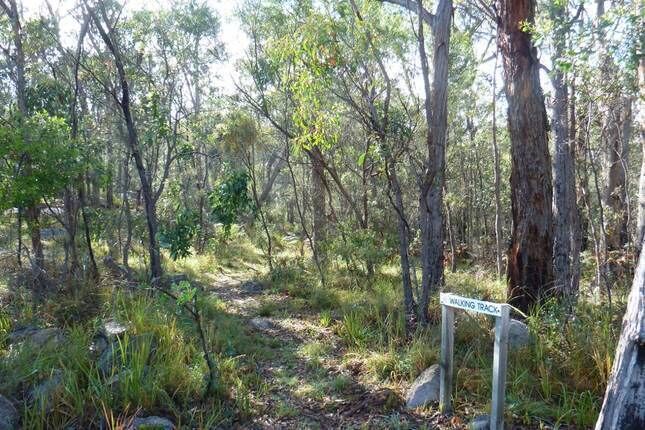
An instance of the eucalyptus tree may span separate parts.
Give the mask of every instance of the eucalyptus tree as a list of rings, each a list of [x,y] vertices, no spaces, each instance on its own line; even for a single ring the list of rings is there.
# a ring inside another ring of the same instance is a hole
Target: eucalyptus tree
[[[570,131],[569,116],[570,111],[567,78],[566,74],[572,63],[567,57],[569,46],[568,36],[575,18],[570,18],[568,10],[568,2],[558,0],[549,4],[549,17],[552,21],[553,30],[552,81],[554,92],[553,109],[554,155],[553,178],[553,202],[554,236],[553,251],[554,287],[572,304],[577,296],[579,277],[580,250],[579,231],[579,219],[577,206],[575,159],[575,139]]]
[[[639,186],[639,191],[638,198],[639,202],[637,216],[637,224],[635,242],[636,244],[637,256],[642,252],[643,242],[645,238],[645,111],[640,111],[640,127],[639,134],[641,146],[642,156]],[[639,94],[641,98],[645,97],[645,57],[641,57],[638,70],[639,88]]]
[[[287,164],[291,149],[306,156],[310,165],[312,190],[311,195],[313,218],[311,233],[306,232],[305,219],[301,218],[304,234],[309,237],[316,262],[323,260],[323,246],[327,238],[329,211],[326,195],[330,193],[330,182],[335,185],[354,213],[359,224],[363,225],[363,218],[356,203],[344,185],[335,167],[327,161],[324,152],[332,147],[338,138],[338,119],[333,106],[333,100],[327,92],[333,60],[333,52],[329,52],[329,46],[333,46],[333,35],[329,30],[333,24],[330,18],[321,13],[309,1],[298,5],[264,2],[261,6],[254,3],[250,6],[253,10],[245,15],[247,29],[252,39],[252,45],[245,67],[251,81],[249,86],[237,85],[245,102],[272,125],[282,136],[286,144],[285,157]]]
[[[645,362],[644,358],[645,348],[643,341],[645,330],[645,254],[641,253],[636,267],[631,289],[628,299],[626,312],[623,318],[621,335],[617,345],[611,373],[607,386],[602,406],[595,426],[595,430],[626,429],[639,429],[645,427]]]
[[[16,98],[17,109],[21,118],[25,119],[29,116],[27,101],[27,85],[25,55],[23,43],[24,32],[17,0],[1,0],[0,7],[10,22],[12,49],[4,51],[12,64]],[[31,266],[34,277],[38,282],[43,281],[44,267],[44,255],[39,222],[40,212],[37,201],[32,201],[27,203],[25,210],[31,240],[33,256],[31,260]],[[29,176],[30,172],[30,162],[27,156],[20,174]],[[17,209],[22,211],[22,206]],[[18,249],[19,255],[22,250]]]
[[[403,301],[408,327],[412,327],[416,312],[411,273],[410,241],[414,231],[410,226],[404,201],[404,194],[399,172],[399,165],[409,152],[413,140],[414,114],[409,114],[415,110],[412,104],[417,101],[409,94],[405,94],[399,86],[400,82],[389,75],[388,68],[397,63],[403,68],[411,43],[411,39],[399,16],[389,16],[369,3],[359,5],[356,1],[350,0],[353,15],[341,9],[339,23],[345,36],[340,38],[338,67],[334,71],[334,86],[332,90],[347,107],[350,117],[355,118],[365,130],[367,146],[359,157],[359,163],[362,168],[361,183],[365,186],[366,178],[370,173],[369,165],[379,161],[387,180],[387,197],[396,215],[398,239],[398,247],[401,270]],[[367,221],[367,204],[364,204],[364,217]],[[372,140],[376,141],[377,148],[373,149]],[[363,202],[368,198],[364,189]],[[390,35],[387,39],[379,36],[384,34]]]
[[[552,186],[551,173],[551,161],[548,148],[547,117],[539,76],[540,65],[532,39],[531,28],[535,20],[535,1],[498,0],[496,4],[499,48],[502,56],[506,97],[508,106],[507,119],[511,144],[512,166],[511,174],[512,230],[512,240],[508,257],[508,292],[509,302],[523,311],[528,310],[551,289],[553,280]]]
[[[159,245],[157,236],[158,226],[156,207],[156,200],[153,192],[149,170],[144,163],[144,158],[140,146],[139,137],[132,113],[131,96],[130,86],[124,63],[124,59],[119,42],[115,36],[116,32],[113,28],[114,24],[111,20],[102,1],[99,1],[96,8],[85,2],[87,13],[92,19],[93,24],[113,57],[121,91],[121,96],[117,100],[119,106],[122,111],[127,131],[127,144],[139,175],[145,207],[148,235],[148,249],[150,260],[151,279],[160,278],[163,272]]]
[[[628,243],[628,223],[629,217],[628,208],[627,177],[630,133],[631,135],[632,100],[629,94],[623,94],[624,83],[621,79],[620,69],[613,55],[612,42],[608,37],[608,29],[612,26],[616,26],[620,20],[612,16],[613,10],[605,8],[605,0],[596,0],[596,13],[597,25],[595,31],[598,43],[601,81],[600,86],[603,96],[603,100],[598,107],[602,116],[602,122],[600,136],[605,155],[605,180],[603,192],[603,204],[605,208],[605,234],[606,245],[609,250],[618,250]]]
[[[180,117],[183,124],[179,132],[183,135],[185,156],[179,160],[177,173],[184,172],[184,193],[187,200],[194,200],[199,218],[199,229],[196,249],[203,252],[207,235],[207,219],[206,210],[208,190],[214,175],[214,159],[216,155],[213,132],[214,124],[218,122],[219,101],[211,77],[216,76],[213,67],[225,58],[224,48],[219,38],[221,27],[219,17],[206,3],[195,0],[175,1],[168,10],[163,10],[150,17],[154,23],[150,32],[145,32],[146,27],[141,21],[139,29],[143,30],[142,39],[147,40],[146,46],[157,46],[157,53],[151,53],[153,58],[159,56],[164,59],[165,74],[174,77],[177,95],[166,103],[170,109],[179,113],[179,117],[168,119],[171,124],[176,123]],[[150,43],[156,38],[158,43]]]
[[[422,324],[428,324],[427,310],[430,292],[438,292],[443,283],[443,243],[444,239],[443,222],[443,192],[445,177],[445,146],[447,130],[447,106],[448,72],[452,4],[452,0],[440,0],[437,6],[436,14],[432,16],[431,25],[433,40],[433,79],[431,88],[429,77],[429,66],[426,51],[424,35],[424,17],[425,11],[422,0],[418,0],[418,27],[417,34],[422,75],[425,92],[424,108],[428,128],[426,139],[428,150],[427,166],[422,177],[419,208],[420,214],[422,273],[421,296],[419,302],[419,319]]]
[[[452,0],[440,0],[434,15],[425,8],[422,0],[413,1],[385,0],[384,2],[396,4],[416,13],[418,25],[416,31],[425,99],[424,106],[427,129],[425,143],[428,155],[419,177],[419,220],[421,240],[421,260],[422,276],[420,297],[418,305],[418,314],[419,322],[424,325],[428,323],[427,311],[430,293],[439,291],[443,283],[443,274],[444,254],[443,250],[444,232],[443,196],[445,179],[445,150],[447,130],[447,104],[450,33],[453,11]],[[424,25],[429,25],[433,36],[432,75],[432,86],[430,82],[430,70],[424,33]]]

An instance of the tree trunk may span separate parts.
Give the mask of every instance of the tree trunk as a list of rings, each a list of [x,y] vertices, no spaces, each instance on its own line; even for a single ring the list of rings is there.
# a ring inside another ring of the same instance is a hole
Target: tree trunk
[[[157,238],[157,226],[156,203],[153,194],[149,176],[144,164],[142,155],[140,151],[137,133],[136,129],[130,108],[130,90],[120,52],[104,28],[93,9],[88,8],[88,11],[92,17],[103,40],[114,57],[121,88],[122,97],[119,103],[124,115],[128,136],[128,143],[140,180],[144,203],[148,233],[148,248],[150,259],[151,280],[159,279],[163,274],[159,245]],[[107,22],[107,18],[102,10],[103,20]]]
[[[321,261],[325,261],[323,247],[326,237],[327,224],[326,213],[325,181],[324,174],[325,170],[321,159],[322,155],[318,147],[314,147],[310,152],[312,190],[311,197],[312,201],[313,221],[312,237],[314,246]]]
[[[554,287],[571,306],[575,303],[578,287],[574,283],[574,271],[572,264],[574,237],[574,228],[577,224],[577,217],[575,179],[575,168],[572,150],[573,142],[570,141],[568,101],[568,91],[564,73],[558,65],[565,55],[567,40],[567,24],[568,16],[565,3],[557,3],[550,6],[550,14],[555,26],[554,37],[554,53],[552,61],[554,68],[552,81],[555,93],[553,108],[553,125],[555,144],[555,157],[553,169],[553,207],[554,229],[553,257]]]
[[[607,212],[606,216],[607,246],[609,250],[619,250],[628,242],[628,215],[626,201],[627,197],[626,188],[626,171],[628,151],[628,136],[623,133],[624,129],[629,129],[631,118],[631,101],[622,98],[615,101],[609,109],[602,132],[603,144],[607,151],[607,173],[603,199]]]
[[[602,147],[606,150],[605,181],[602,199],[602,203],[605,207],[605,242],[608,250],[619,250],[627,243],[628,233],[628,213],[626,207],[626,167],[628,151],[628,143],[622,134],[624,123],[631,120],[631,106],[627,106],[624,98],[613,89],[609,89],[607,93],[603,94],[604,106],[603,119],[601,135]],[[617,68],[606,42],[605,31],[601,26],[597,30],[599,41],[601,82],[609,83],[617,78]],[[596,16],[600,23],[606,13],[604,0],[597,0]],[[629,112],[625,112],[628,107]]]
[[[45,280],[41,277],[44,275],[44,253],[40,230],[40,209],[35,205],[34,205],[27,208],[25,212],[28,227],[32,245],[32,249],[31,264],[34,277],[37,283],[41,283]]]
[[[386,151],[386,171],[388,178],[390,189],[394,196],[393,201],[390,193],[390,200],[397,214],[397,222],[399,241],[399,251],[403,290],[403,302],[407,321],[413,321],[415,313],[414,309],[415,305],[410,274],[409,243],[409,231],[404,209],[403,196],[397,173],[395,161],[390,153]]]
[[[130,204],[130,198],[129,194],[130,190],[130,182],[131,182],[129,169],[130,161],[130,154],[127,153],[123,161],[123,190],[122,194],[124,209],[126,220],[126,226],[127,230],[126,235],[126,239],[122,249],[122,262],[125,267],[129,269],[129,256],[133,233],[133,225]]]
[[[500,158],[497,140],[497,122],[496,118],[497,96],[497,89],[496,82],[498,59],[498,52],[496,49],[492,83],[492,147],[494,163],[494,184],[495,206],[495,229],[496,251],[496,266],[498,278],[502,278],[503,268],[503,215],[501,201],[501,187]]]
[[[76,244],[76,237],[78,218],[78,202],[70,188],[66,187],[64,191],[65,224],[67,234],[66,243],[66,247],[69,257],[67,267],[67,277],[69,282],[76,276],[80,269],[80,265],[78,255],[78,250]]]
[[[445,201],[446,219],[446,229],[448,233],[449,243],[451,255],[451,265],[450,269],[451,273],[456,273],[456,248],[453,231],[451,216],[451,212],[449,204]]]
[[[548,149],[546,112],[539,77],[539,64],[530,34],[523,30],[525,23],[534,23],[535,0],[497,0],[499,48],[502,53],[506,95],[508,106],[508,125],[511,144],[512,165],[511,176],[511,194],[513,225],[512,232],[512,242],[508,258],[508,302],[526,312],[548,291],[552,283],[552,199],[551,164]]]
[[[636,245],[637,256],[640,255],[642,249],[645,236],[645,110],[641,109],[639,113],[640,117],[640,129],[639,134],[642,151],[642,156],[640,177],[639,186],[639,199],[638,216],[635,243]],[[645,96],[645,57],[641,57],[638,71],[639,75],[639,88],[641,99]]]
[[[581,263],[580,259],[582,247],[583,232],[582,229],[582,212],[579,204],[577,188],[577,149],[576,151],[578,141],[577,130],[575,81],[575,75],[571,80],[571,93],[569,101],[569,150],[572,164],[571,178],[572,182],[571,186],[573,197],[570,232],[571,252],[571,273],[570,292],[575,296],[573,297],[576,301],[579,291],[579,284],[581,272]]]
[[[425,113],[428,129],[426,140],[428,151],[428,167],[421,184],[420,203],[420,219],[422,247],[421,251],[422,265],[422,287],[418,310],[420,323],[424,325],[428,323],[427,311],[430,293],[438,291],[443,283],[443,195],[445,160],[445,146],[447,126],[447,94],[450,28],[452,13],[452,0],[439,0],[432,27],[433,41],[433,78],[432,89],[430,86],[428,61],[425,49],[425,40],[423,34],[423,1],[419,0],[418,5],[419,26],[418,31],[418,41],[425,92]]]
[[[16,0],[9,0],[9,4],[0,3],[5,11],[10,21],[13,42],[15,50],[14,56],[16,95],[18,109],[24,121],[29,114],[27,109],[26,94],[25,59],[23,47],[22,30],[18,8]],[[31,267],[34,278],[38,284],[44,281],[42,277],[44,273],[44,253],[41,238],[39,216],[40,212],[37,206],[37,202],[33,202],[25,211],[25,218],[29,229],[32,246]],[[29,173],[29,166],[24,170]],[[30,160],[26,160],[27,167]]]
[[[596,425],[596,430],[611,430],[615,429],[632,430],[637,430],[645,428],[645,254],[641,254],[636,270],[619,340],[610,378],[603,403]]]

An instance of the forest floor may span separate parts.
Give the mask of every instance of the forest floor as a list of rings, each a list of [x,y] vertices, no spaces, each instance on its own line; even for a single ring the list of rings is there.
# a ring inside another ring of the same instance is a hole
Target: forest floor
[[[343,341],[319,312],[310,309],[294,310],[293,301],[298,299],[275,289],[265,288],[263,284],[252,279],[245,278],[247,272],[237,273],[233,272],[219,277],[208,289],[209,293],[215,295],[228,306],[228,310],[243,319],[249,328],[264,337],[271,338],[272,355],[257,362],[258,372],[266,384],[266,391],[259,400],[259,407],[251,421],[238,424],[239,428],[276,429],[320,428],[325,429],[354,428],[399,428],[404,429],[461,428],[462,421],[459,417],[446,418],[435,409],[412,411],[406,410],[404,402],[405,386],[361,381],[361,360],[347,360],[348,351],[343,345]]]
[[[101,264],[102,280],[70,289],[62,285],[36,301],[19,268],[0,264],[0,393],[18,408],[22,428],[102,428],[125,429],[134,417],[157,416],[171,420],[178,428],[264,429],[464,429],[473,418],[490,410],[492,367],[492,319],[460,312],[456,319],[454,416],[441,416],[435,403],[412,411],[405,408],[405,396],[416,377],[439,360],[440,314],[437,297],[433,297],[429,310],[432,325],[407,335],[400,304],[400,277],[396,261],[384,261],[370,278],[365,269],[338,259],[329,263],[324,287],[305,254],[286,236],[269,272],[263,252],[247,240],[238,239],[178,261],[165,260],[168,276],[180,275],[201,289],[199,301],[207,346],[219,369],[217,392],[204,393],[207,368],[194,319],[164,295],[154,294],[145,281],[125,282]],[[613,309],[582,301],[575,319],[567,320],[558,307],[546,306],[526,319],[533,340],[527,347],[509,352],[506,398],[507,429],[585,429],[595,422],[611,365],[624,302],[617,289]],[[504,283],[485,268],[466,262],[454,273],[447,271],[445,291],[492,301],[504,301]],[[90,349],[109,320],[127,326],[127,332],[103,352],[120,351],[121,357],[102,370],[103,355]],[[26,344],[16,348],[7,340],[22,327],[38,327],[60,334],[60,341],[37,349]],[[55,389],[35,400],[34,390],[56,384]],[[134,267],[140,279],[145,279],[145,267]]]

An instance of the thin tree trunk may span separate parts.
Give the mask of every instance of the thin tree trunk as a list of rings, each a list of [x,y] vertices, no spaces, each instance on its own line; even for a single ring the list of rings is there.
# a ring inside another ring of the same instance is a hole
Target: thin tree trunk
[[[539,78],[539,64],[529,31],[523,30],[524,25],[534,23],[535,0],[497,0],[499,46],[503,60],[506,96],[508,105],[508,125],[511,144],[512,165],[511,174],[511,196],[513,221],[512,240],[508,261],[508,298],[510,303],[525,312],[531,308],[548,292],[552,285],[553,263],[551,162],[548,150],[547,119],[543,96]]]
[[[7,5],[3,0],[0,5],[7,15],[10,22],[13,42],[15,51],[13,56],[15,68],[15,72],[16,98],[19,112],[24,121],[28,116],[26,93],[25,60],[23,47],[22,30],[18,8],[16,0],[9,0]],[[30,235],[32,246],[31,268],[37,284],[43,284],[44,280],[44,252],[41,238],[39,217],[40,211],[37,206],[37,202],[33,202],[30,206],[26,208],[24,213]],[[27,167],[25,170],[29,175],[29,160],[26,160]]]
[[[554,52],[553,59],[554,69],[552,81],[555,92],[553,107],[553,126],[555,142],[555,155],[553,171],[553,185],[554,189],[553,208],[554,228],[553,261],[555,290],[568,302],[570,311],[575,303],[578,289],[574,282],[572,260],[574,236],[574,228],[577,224],[577,217],[574,161],[572,153],[573,143],[570,139],[568,102],[568,91],[564,73],[558,65],[564,57],[567,46],[567,25],[568,15],[566,10],[567,6],[563,3],[558,3],[551,6],[550,13],[555,26],[554,37]]]
[[[251,146],[251,153],[247,155],[246,160],[247,168],[251,181],[251,188],[256,211],[259,214],[262,225],[267,241],[267,251],[266,255],[270,271],[273,271],[272,239],[264,212],[264,210],[259,200],[257,189],[257,177],[255,173],[255,150],[254,146]]]
[[[72,192],[72,190],[66,187],[64,191],[65,227],[67,233],[66,242],[66,249],[69,256],[67,267],[67,277],[69,283],[76,275],[80,268],[78,256],[78,250],[76,244],[76,236],[78,219],[78,203]]]
[[[70,219],[73,213],[74,222],[74,227],[69,226],[70,234],[73,231],[74,238],[70,237],[70,241],[75,239],[76,229],[78,222],[78,212],[82,213],[84,229],[86,243],[90,260],[90,276],[94,279],[98,279],[99,273],[94,254],[91,241],[89,222],[88,216],[85,210],[86,204],[84,196],[84,183],[83,179],[84,175],[80,174],[76,179],[76,185],[78,200],[76,200],[71,190],[69,195],[70,203]],[[90,22],[90,18],[85,15],[77,43],[74,65],[73,75],[74,85],[74,92],[72,102],[70,107],[71,127],[71,137],[74,142],[78,136],[79,120],[79,115],[77,110],[80,86],[78,77],[83,41],[88,30]],[[86,103],[82,102],[81,107],[83,112],[87,110]]]
[[[502,277],[503,271],[503,211],[501,203],[501,184],[500,161],[500,157],[497,139],[497,122],[496,118],[497,100],[497,89],[496,85],[497,79],[498,53],[498,49],[496,49],[492,81],[492,148],[494,164],[494,185],[495,207],[495,229],[496,251],[496,266],[498,279]]]
[[[321,159],[322,155],[318,147],[314,147],[310,152],[312,154],[309,158],[311,163],[311,171],[312,191],[311,196],[312,200],[313,222],[312,236],[315,249],[321,264],[325,259],[323,246],[326,239],[327,222],[326,213],[325,184],[325,170]]]
[[[637,257],[640,255],[645,237],[645,110],[641,109],[640,113],[640,128],[639,135],[642,152],[641,170],[640,174],[639,189],[639,200],[638,215],[635,241],[636,247],[636,253]],[[641,57],[638,71],[639,75],[639,88],[641,99],[645,97],[645,57]]]
[[[151,280],[160,279],[163,273],[159,244],[157,240],[157,226],[156,203],[153,194],[149,176],[144,164],[142,155],[140,151],[137,133],[130,107],[130,90],[120,52],[98,18],[94,10],[88,7],[88,11],[92,18],[103,40],[114,57],[121,87],[122,97],[119,103],[124,115],[128,136],[128,143],[140,179],[145,209],[148,233],[148,248],[150,260]],[[105,11],[101,9],[103,20],[108,23]]]
[[[605,242],[608,250],[620,250],[627,242],[627,227],[628,214],[626,208],[626,171],[627,141],[622,136],[623,122],[627,120],[622,97],[613,90],[603,96],[605,107],[601,136],[602,145],[606,152],[606,170],[605,181],[602,199],[606,209],[605,218]],[[617,78],[617,68],[606,42],[605,31],[601,26],[597,30],[601,58],[600,62],[601,82],[608,83]],[[606,14],[604,0],[597,0],[596,16],[600,23]]]
[[[447,126],[447,92],[450,28],[452,13],[452,0],[439,0],[432,28],[433,38],[433,82],[430,88],[428,59],[426,54],[423,27],[423,1],[418,0],[418,15],[419,19],[418,42],[425,92],[425,114],[428,127],[426,142],[428,149],[428,169],[422,181],[420,197],[420,218],[422,246],[421,254],[422,260],[422,285],[418,311],[420,324],[425,325],[429,322],[427,311],[430,293],[438,292],[443,282],[443,195],[445,160],[445,145]]]
[[[446,219],[446,229],[448,233],[450,249],[451,253],[451,268],[450,266],[451,273],[456,273],[456,249],[451,218],[451,213],[449,204],[445,201]]]
[[[127,268],[129,268],[129,255],[131,246],[133,231],[132,215],[131,213],[129,192],[131,179],[130,178],[129,166],[130,160],[130,154],[127,152],[123,162],[123,191],[122,195],[126,220],[126,226],[127,230],[126,235],[126,239],[122,249],[122,259],[123,265]]]
[[[402,192],[398,178],[395,162],[389,151],[386,156],[386,172],[388,179],[389,189],[388,196],[393,207],[397,214],[397,222],[399,241],[399,251],[403,289],[403,301],[406,315],[406,319],[409,323],[408,326],[412,326],[411,322],[414,320],[415,312],[415,305],[410,274],[409,243],[409,227],[405,215]],[[394,199],[390,196],[393,192]]]
[[[587,134],[587,152],[589,159],[589,164],[593,177],[593,181],[596,194],[599,211],[599,223],[601,234],[598,240],[597,263],[601,282],[597,285],[599,292],[605,291],[607,295],[609,305],[611,306],[611,291],[608,276],[608,268],[607,259],[608,253],[607,236],[604,207],[602,199],[602,195],[598,171],[595,158],[589,144],[589,132],[590,126],[588,123],[586,132]],[[604,284],[604,291],[602,288]],[[591,212],[590,217],[591,220]]]
[[[285,160],[289,171],[293,188],[296,209],[300,220],[302,231],[306,238],[310,246],[313,255],[314,261],[319,273],[321,284],[325,285],[325,279],[320,257],[313,238],[308,229],[306,224],[305,217],[298,198],[298,194],[297,185],[294,172],[289,157],[288,148],[287,150]],[[289,137],[285,135],[285,140]],[[289,147],[288,142],[285,146]]]
[[[570,238],[571,244],[571,274],[570,291],[573,295],[575,301],[579,293],[579,284],[581,272],[581,263],[580,258],[582,246],[582,230],[581,226],[582,212],[578,204],[578,194],[576,185],[577,181],[577,153],[576,149],[577,141],[577,123],[575,103],[576,103],[575,82],[575,75],[571,80],[571,94],[569,102],[569,149],[572,162],[572,186],[575,200],[572,205],[571,222],[570,228],[571,232]]]
[[[23,212],[22,208],[18,207],[17,210],[17,262],[19,267],[22,267],[22,228]]]

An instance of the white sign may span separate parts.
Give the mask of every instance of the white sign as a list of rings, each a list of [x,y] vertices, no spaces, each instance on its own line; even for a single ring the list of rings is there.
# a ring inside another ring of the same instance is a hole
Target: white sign
[[[509,323],[510,305],[493,303],[458,296],[446,293],[441,293],[440,297],[442,316],[441,356],[440,361],[441,372],[440,377],[440,410],[444,413],[450,413],[452,409],[452,391],[454,367],[453,363],[454,347],[455,309],[460,309],[482,313],[495,316],[495,332],[493,366],[492,400],[489,429],[494,430],[504,430],[504,412]]]
[[[462,297],[447,293],[440,293],[440,303],[447,306],[486,314],[498,317],[502,315],[501,304],[500,304]]]

